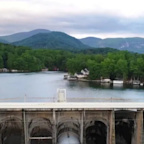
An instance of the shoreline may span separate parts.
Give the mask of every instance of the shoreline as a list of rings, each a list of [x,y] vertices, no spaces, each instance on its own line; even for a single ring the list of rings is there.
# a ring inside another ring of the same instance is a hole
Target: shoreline
[[[123,83],[113,83],[112,81],[110,82],[101,82],[101,80],[95,80],[81,79],[75,79],[77,80],[72,80],[74,81],[87,82],[91,82],[101,84],[99,83],[104,84],[114,84],[121,85],[125,84],[138,85],[143,86],[144,84],[143,82],[138,84],[133,84],[133,82],[131,81],[123,81]],[[69,81],[71,81],[70,79]]]

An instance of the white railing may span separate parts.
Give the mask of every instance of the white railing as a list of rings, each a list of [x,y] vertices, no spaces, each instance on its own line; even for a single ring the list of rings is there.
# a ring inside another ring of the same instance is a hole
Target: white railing
[[[144,98],[135,99],[121,98],[115,98],[113,97],[109,98],[93,97],[67,97],[67,102],[144,102]],[[52,97],[36,97],[32,96],[34,97],[26,96],[26,95],[22,97],[5,97],[7,98],[2,97],[0,98],[0,102],[57,102],[57,98],[56,96]]]

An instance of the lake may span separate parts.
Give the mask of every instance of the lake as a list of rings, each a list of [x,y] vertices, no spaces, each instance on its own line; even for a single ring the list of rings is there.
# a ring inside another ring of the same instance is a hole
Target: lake
[[[100,84],[84,82],[70,81],[64,80],[62,76],[66,73],[60,72],[38,72],[36,73],[1,73],[0,76],[0,102],[50,102],[55,101],[57,94],[57,89],[66,89],[67,99],[67,101],[76,102],[144,102],[144,86],[120,85]]]

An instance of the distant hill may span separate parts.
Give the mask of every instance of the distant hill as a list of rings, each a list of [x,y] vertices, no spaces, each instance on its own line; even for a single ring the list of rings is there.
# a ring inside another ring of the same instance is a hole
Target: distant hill
[[[0,43],[9,43],[5,40],[0,38]]]
[[[28,32],[24,32],[16,33],[11,35],[5,36],[0,36],[0,42],[3,43],[10,43],[15,45],[19,45],[26,46],[34,48],[43,48],[60,49],[79,50],[83,49],[96,48],[105,48],[107,47],[116,49],[121,50],[127,50],[132,52],[143,53],[144,53],[144,38],[135,37],[131,38],[108,38],[104,39],[93,37],[89,37],[81,39],[77,39],[66,34],[61,32],[55,32],[44,29],[37,29]]]
[[[98,48],[102,48],[106,47],[115,48],[121,50],[126,50],[134,52],[143,53],[144,53],[144,38],[135,37],[133,38],[111,38],[101,39],[92,37],[88,37],[86,38],[80,39],[80,41],[84,44],[88,45],[92,47]]]
[[[37,34],[21,41],[16,42],[12,43],[15,45],[22,46],[26,46],[37,49],[41,48],[45,48],[46,50],[46,48],[57,49],[83,49],[88,48],[90,47],[85,45],[77,39],[64,33],[60,32],[52,32],[50,33],[43,33]]]
[[[11,35],[5,36],[0,36],[0,39],[2,39],[10,43],[18,41],[20,41],[27,38],[39,33],[50,33],[51,31],[43,29],[35,29],[37,30],[33,30],[28,32],[24,32],[16,33]]]
[[[81,42],[92,47],[96,47],[97,46],[97,42],[98,44],[102,39],[94,37],[88,37],[80,39]]]

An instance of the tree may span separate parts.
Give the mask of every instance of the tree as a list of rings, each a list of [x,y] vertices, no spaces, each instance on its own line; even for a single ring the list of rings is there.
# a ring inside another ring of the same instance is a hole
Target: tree
[[[43,65],[39,59],[34,56],[30,55],[29,52],[25,52],[27,53],[22,54],[22,56],[18,58],[17,59],[15,62],[15,68],[17,69],[29,71],[40,71],[43,67]]]
[[[102,67],[102,76],[106,78],[115,79],[116,75],[115,70],[115,60],[109,58],[105,58],[103,62],[101,63]]]
[[[139,76],[139,79],[143,79],[144,77],[144,59],[142,57],[138,57],[140,58],[137,58],[137,66],[138,72],[137,72]]]
[[[72,73],[73,74],[76,72],[80,72],[82,69],[86,68],[87,64],[86,66],[87,57],[81,54],[77,55],[76,57],[68,59],[66,64],[68,71]]]
[[[93,80],[96,79],[100,79],[102,75],[101,74],[101,68],[102,68],[100,63],[98,63],[93,60],[88,60],[87,62],[87,66],[90,72],[89,77],[89,78]]]
[[[124,78],[122,79],[126,80],[128,76],[128,70],[127,61],[124,59],[119,59],[116,64],[116,70],[115,68],[116,74],[116,76],[119,78]]]
[[[14,67],[14,63],[16,59],[17,55],[11,54],[13,53],[8,53],[7,64],[7,68],[9,69],[13,69]]]
[[[3,60],[1,54],[0,57],[0,68],[3,68]]]

